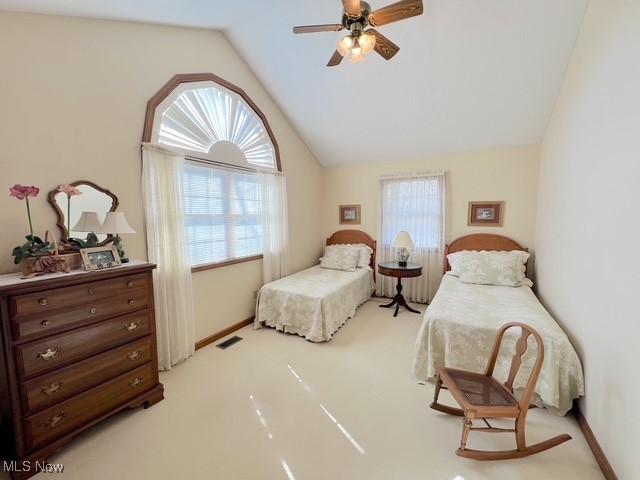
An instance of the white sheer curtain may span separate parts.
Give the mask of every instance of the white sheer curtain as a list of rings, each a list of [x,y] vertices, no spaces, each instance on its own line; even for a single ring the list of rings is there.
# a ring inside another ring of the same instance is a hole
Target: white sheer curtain
[[[191,268],[185,236],[183,186],[184,156],[149,144],[144,144],[142,181],[145,215],[148,253],[149,261],[158,265],[154,272],[154,296],[159,362],[160,369],[167,370],[194,354],[195,328]]]
[[[261,186],[263,242],[263,280],[264,284],[283,277],[287,275],[288,226],[286,179],[284,175],[265,172],[258,172]]]
[[[445,172],[440,172],[404,175],[396,177],[385,177],[381,178],[380,229],[378,236],[379,240],[377,254],[378,262],[396,261],[396,253],[392,245],[399,231],[408,231],[415,245],[408,262],[422,265],[423,273],[421,277],[402,280],[403,294],[409,300],[421,303],[427,303],[431,301],[438,287],[442,274],[444,241]],[[376,274],[376,294],[380,296],[394,297],[397,279]]]

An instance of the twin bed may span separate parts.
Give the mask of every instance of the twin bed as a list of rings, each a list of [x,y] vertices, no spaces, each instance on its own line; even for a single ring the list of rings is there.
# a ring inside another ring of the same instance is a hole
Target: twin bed
[[[535,391],[535,403],[562,415],[571,409],[573,400],[584,395],[584,381],[581,363],[567,336],[538,300],[529,286],[523,285],[516,287],[472,284],[463,282],[451,274],[447,254],[465,251],[527,251],[522,246],[507,237],[487,234],[478,234],[459,238],[448,246],[445,255],[445,273],[436,296],[426,311],[416,342],[416,354],[413,369],[414,378],[421,383],[433,380],[440,366],[479,372],[483,370],[490,353],[496,333],[502,325],[514,321],[528,324],[540,333],[544,340],[545,357],[538,384]],[[373,292],[376,242],[366,233],[356,230],[343,230],[335,233],[326,241],[326,245],[364,244],[374,250],[368,267],[358,268],[352,272],[328,269],[315,266],[266,285],[259,291],[254,328],[268,326],[282,332],[297,334],[313,342],[329,341],[333,335],[347,320],[355,315],[358,307],[369,300]],[[495,373],[496,378],[506,378],[511,359],[515,351],[516,333],[511,331],[505,338]],[[514,385],[516,392],[523,386],[519,378],[526,378],[532,366],[535,348],[530,348]]]
[[[581,363],[567,336],[538,300],[529,286],[512,287],[464,283],[450,272],[450,266],[446,256],[452,253],[464,251],[527,251],[511,239],[498,235],[478,234],[459,238],[448,246],[445,256],[445,271],[438,292],[426,312],[416,342],[416,354],[413,369],[414,378],[420,382],[433,381],[440,366],[478,372],[483,371],[490,354],[497,330],[504,324],[515,321],[527,324],[539,332],[543,339],[545,357],[538,383],[535,390],[535,404],[563,415],[572,408],[573,399],[584,395],[584,381]],[[513,330],[506,335],[494,375],[499,379],[507,379],[511,359],[515,352],[517,332]],[[513,386],[516,392],[521,389],[532,367],[535,349],[531,347],[523,360],[523,366]]]
[[[374,273],[376,242],[367,233],[357,230],[340,230],[326,240],[326,245],[348,245],[365,244],[373,250],[368,267],[357,268],[354,272],[322,268],[318,265],[270,283],[264,286],[258,294],[254,324],[256,329],[266,325],[282,332],[297,334],[313,342],[321,342],[330,340],[335,332],[349,319],[355,316],[357,308],[371,298],[374,288]]]

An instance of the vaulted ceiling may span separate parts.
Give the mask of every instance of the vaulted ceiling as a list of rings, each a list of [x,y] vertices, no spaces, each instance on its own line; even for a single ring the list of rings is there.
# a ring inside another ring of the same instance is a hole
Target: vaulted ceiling
[[[127,20],[222,29],[279,104],[320,162],[326,166],[368,161],[391,161],[422,158],[445,153],[497,147],[540,143],[551,113],[589,0],[424,0],[424,15],[378,29],[402,48],[389,63],[372,53],[361,64],[345,61],[336,69],[325,66],[343,33],[323,33],[294,36],[291,29],[293,25],[340,22],[342,8],[340,0],[108,0],[0,0],[0,9]],[[394,0],[368,0],[374,10]]]

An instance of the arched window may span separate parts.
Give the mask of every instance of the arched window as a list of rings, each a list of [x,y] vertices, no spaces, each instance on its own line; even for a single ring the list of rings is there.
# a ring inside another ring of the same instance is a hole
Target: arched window
[[[277,172],[281,171],[278,147],[265,116],[242,89],[212,74],[175,75],[149,102],[142,141],[159,145],[184,154],[186,161],[183,180],[186,236],[192,267],[196,270],[260,258],[264,250],[264,197],[259,172]]]
[[[143,141],[166,146],[184,153],[190,157],[242,167],[266,170],[281,170],[278,147],[266,117],[242,89],[212,74],[196,74],[176,75],[148,102]]]

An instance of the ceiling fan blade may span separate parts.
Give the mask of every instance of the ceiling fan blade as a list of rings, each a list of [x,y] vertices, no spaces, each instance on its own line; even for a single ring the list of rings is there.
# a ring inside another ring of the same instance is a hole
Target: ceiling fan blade
[[[343,5],[345,13],[350,17],[357,18],[361,16],[361,0],[342,0]]]
[[[394,56],[397,54],[400,49],[398,46],[374,29],[370,29],[366,31],[371,33],[375,36],[376,40],[374,50],[386,60],[390,60]]]
[[[296,34],[314,33],[323,32],[337,32],[343,30],[343,25],[339,24],[324,24],[322,25],[298,26],[293,27],[293,33]]]
[[[343,57],[340,53],[340,52],[336,50],[329,61],[327,65],[329,67],[331,67],[339,65],[342,61]]]
[[[423,5],[422,0],[402,0],[374,11],[369,16],[368,20],[371,26],[381,26],[408,18],[420,15],[423,13]]]

